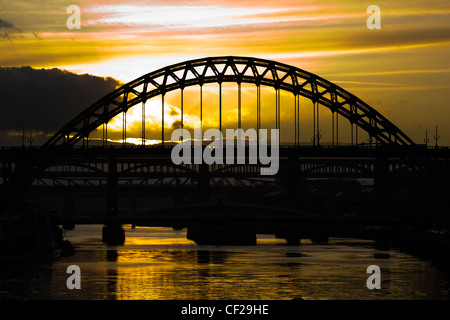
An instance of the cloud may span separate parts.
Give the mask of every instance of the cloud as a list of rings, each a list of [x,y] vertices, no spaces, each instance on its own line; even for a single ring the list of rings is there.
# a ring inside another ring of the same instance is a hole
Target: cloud
[[[178,116],[179,114],[179,113],[175,108],[171,107],[169,113],[171,116]]]
[[[39,132],[41,137],[36,137],[35,141],[43,142],[51,135],[82,111],[119,86],[120,82],[112,78],[103,78],[87,74],[79,75],[60,69],[34,69],[30,67],[20,67],[4,68],[0,67],[0,94],[3,98],[0,104],[1,111],[0,124],[0,145],[19,145],[23,126],[28,133],[30,129],[36,136]]]
[[[4,39],[12,41],[11,40],[18,37],[18,33],[22,31],[18,28],[12,23],[6,20],[0,18],[0,40]]]
[[[0,20],[0,28],[15,28],[14,24],[11,23],[5,20],[1,19]]]

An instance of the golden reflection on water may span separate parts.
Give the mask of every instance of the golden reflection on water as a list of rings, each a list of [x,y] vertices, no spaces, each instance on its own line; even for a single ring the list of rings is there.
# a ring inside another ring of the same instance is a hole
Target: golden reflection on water
[[[77,226],[76,230],[67,233],[66,237],[76,246],[77,253],[70,257],[63,257],[54,263],[42,268],[25,281],[22,274],[15,277],[8,275],[7,284],[15,285],[21,280],[24,286],[9,295],[56,299],[179,300],[189,299],[220,300],[228,299],[245,300],[289,300],[300,297],[307,300],[350,299],[446,299],[449,282],[448,273],[436,268],[432,263],[393,249],[385,251],[375,249],[371,241],[360,241],[345,239],[333,239],[327,244],[314,244],[304,239],[300,246],[287,246],[283,240],[268,236],[258,236],[258,246],[198,246],[186,238],[186,230],[175,231],[167,228],[131,228],[125,225],[126,241],[123,246],[109,246],[101,242],[101,226]],[[82,290],[68,290],[66,286],[66,267],[74,263],[81,268]],[[366,286],[367,266],[377,264],[381,269],[381,290],[369,290]]]
[[[299,297],[307,299],[413,299],[442,297],[445,289],[437,280],[437,271],[428,263],[401,252],[391,250],[386,252],[374,249],[371,241],[340,240],[335,239],[326,244],[314,244],[304,239],[301,246],[286,246],[284,241],[267,235],[258,239],[258,245],[251,247],[198,246],[186,238],[186,230],[176,231],[165,228],[152,228],[138,227],[134,229],[127,227],[125,246],[107,247],[106,260],[95,266],[107,274],[95,274],[92,278],[107,279],[104,295],[110,299],[168,300],[201,299],[215,300],[222,299],[253,299],[288,300]],[[367,267],[375,263],[382,269],[382,290],[370,290],[366,287]],[[92,266],[86,268],[88,273]]]

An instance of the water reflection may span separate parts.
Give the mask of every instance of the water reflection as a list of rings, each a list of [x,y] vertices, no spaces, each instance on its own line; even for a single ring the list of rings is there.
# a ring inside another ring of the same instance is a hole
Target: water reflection
[[[197,250],[199,251],[195,252],[197,253],[197,262],[200,264],[223,264],[225,263],[227,258],[230,254],[230,252],[222,251]]]
[[[123,246],[107,246],[100,242],[101,226],[83,226],[76,229],[66,235],[76,247],[77,252],[74,256],[62,258],[50,264],[31,265],[22,263],[9,269],[2,264],[0,298],[29,299],[143,299],[147,300],[194,299],[253,299],[290,300],[294,298],[313,299],[447,299],[450,278],[448,269],[435,267],[432,263],[395,250],[377,250],[371,242],[340,239],[333,239],[327,244],[316,244],[303,240],[299,247],[286,246],[282,240],[266,236],[258,240],[258,245],[249,247],[207,246],[197,246],[185,238],[185,232],[162,228],[126,228],[127,240]],[[66,267],[72,264],[79,265],[82,275],[82,290],[68,290],[66,286]],[[367,290],[367,266],[377,264],[381,269],[382,290]]]
[[[107,261],[117,261],[118,257],[118,253],[117,250],[108,250],[106,251],[107,255]]]

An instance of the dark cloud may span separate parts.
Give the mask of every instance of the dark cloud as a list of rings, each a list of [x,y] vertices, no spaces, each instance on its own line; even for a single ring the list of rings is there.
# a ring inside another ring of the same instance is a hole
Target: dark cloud
[[[178,116],[179,114],[177,110],[175,108],[171,107],[170,108],[169,115],[174,116]]]
[[[16,145],[21,143],[21,136],[22,128],[25,127],[26,132],[32,131],[36,135],[35,143],[43,142],[51,135],[86,108],[119,86],[120,82],[112,78],[99,77],[87,74],[79,75],[61,69],[34,69],[30,67],[20,67],[4,68],[0,67],[0,145]]]
[[[11,40],[18,37],[18,35],[16,35],[22,31],[18,28],[12,23],[6,20],[0,18],[0,40],[2,39]]]
[[[0,20],[0,28],[15,28],[14,24],[11,23],[5,20],[1,19]]]
[[[171,127],[173,130],[180,129],[181,129],[181,121],[179,120],[177,120],[173,122]]]

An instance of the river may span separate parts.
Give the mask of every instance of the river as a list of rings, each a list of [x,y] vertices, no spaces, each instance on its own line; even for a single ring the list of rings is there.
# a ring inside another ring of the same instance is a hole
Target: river
[[[65,238],[70,240],[76,249],[76,254],[51,261],[31,261],[19,260],[2,263],[0,278],[0,299],[65,300],[220,300],[290,300],[297,298],[308,300],[447,300],[450,286],[450,272],[448,268],[392,248],[387,250],[374,249],[373,241],[333,238],[327,244],[314,244],[308,240],[302,240],[300,246],[287,246],[284,240],[268,235],[258,235],[257,246],[198,246],[186,238],[186,230],[174,230],[167,228],[135,227],[125,225],[126,241],[124,245],[110,246],[101,242],[101,225],[81,225],[65,233]],[[69,276],[67,269],[71,264],[80,268],[80,289],[69,289],[66,282]],[[380,268],[380,289],[369,289],[366,283],[371,274],[367,273],[367,268],[373,264]]]

